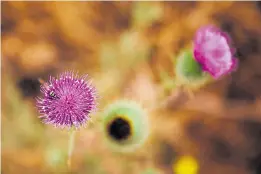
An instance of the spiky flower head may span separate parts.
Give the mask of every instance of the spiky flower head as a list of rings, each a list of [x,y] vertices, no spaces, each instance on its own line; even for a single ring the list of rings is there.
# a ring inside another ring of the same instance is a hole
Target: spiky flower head
[[[238,63],[236,58],[234,57],[235,51],[231,46],[232,46],[231,40],[228,34],[222,31],[218,28],[210,25],[211,26],[206,26],[199,28],[197,32],[196,33],[194,40],[194,56],[195,60],[197,60],[201,66],[203,71],[205,71],[209,73],[216,79],[220,78],[222,76],[231,72],[236,69],[237,63]]]
[[[149,125],[147,115],[143,108],[137,103],[133,101],[123,100],[118,100],[106,107],[102,115],[102,128],[104,136],[104,139],[112,149],[118,152],[131,152],[135,150],[143,144],[147,138],[149,133]]]
[[[41,92],[43,93],[43,97],[37,99],[37,106],[42,118],[44,123],[54,125],[55,127],[66,128],[78,128],[86,124],[90,118],[90,114],[96,109],[96,102],[97,100],[96,89],[90,82],[86,80],[87,76],[88,75],[80,76],[76,73],[67,71],[61,74],[58,78],[50,77],[49,82],[45,83],[41,86]]]

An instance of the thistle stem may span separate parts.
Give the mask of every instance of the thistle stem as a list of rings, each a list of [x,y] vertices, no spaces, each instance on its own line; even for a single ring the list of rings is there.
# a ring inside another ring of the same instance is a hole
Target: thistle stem
[[[75,137],[75,132],[77,131],[73,130],[69,132],[69,136],[68,147],[68,157],[67,164],[70,169],[71,166],[71,158],[74,147]]]

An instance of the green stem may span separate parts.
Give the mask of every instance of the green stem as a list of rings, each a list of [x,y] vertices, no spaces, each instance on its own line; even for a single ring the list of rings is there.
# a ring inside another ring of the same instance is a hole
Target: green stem
[[[72,131],[71,130],[69,134],[68,149],[68,157],[67,164],[69,168],[71,165],[71,158],[74,147],[75,137],[75,132],[77,131],[73,130]]]

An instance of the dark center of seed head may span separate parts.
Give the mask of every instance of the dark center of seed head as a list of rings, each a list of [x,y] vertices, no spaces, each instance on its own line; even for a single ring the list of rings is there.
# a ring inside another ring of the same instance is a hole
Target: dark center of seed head
[[[130,123],[126,120],[121,118],[117,118],[115,119],[109,124],[108,128],[108,132],[111,137],[116,140],[121,141],[126,140],[131,134],[131,128]]]

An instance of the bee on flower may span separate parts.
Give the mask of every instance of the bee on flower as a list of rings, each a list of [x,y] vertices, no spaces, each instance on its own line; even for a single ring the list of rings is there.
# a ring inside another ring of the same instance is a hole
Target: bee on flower
[[[78,76],[78,74],[73,72],[64,72],[58,78],[50,77],[49,82],[45,83],[41,86],[41,90],[43,97],[37,98],[37,107],[41,115],[40,118],[42,118],[43,122],[47,124],[51,124],[57,127],[65,128],[66,127],[69,129],[74,128],[78,128],[86,124],[90,119],[90,114],[96,110],[97,103],[97,99],[96,88],[89,82],[91,81],[86,81],[87,76]]]

